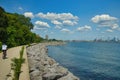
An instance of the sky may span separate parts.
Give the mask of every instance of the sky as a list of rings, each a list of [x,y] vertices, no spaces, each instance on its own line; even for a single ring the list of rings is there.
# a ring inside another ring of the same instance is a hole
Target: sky
[[[106,39],[116,37],[120,39],[120,0],[50,0],[52,1],[48,0],[0,0],[0,6],[4,8],[5,10],[6,11],[12,13],[17,13],[22,14],[26,17],[27,17],[31,18],[31,22],[34,24],[34,28],[31,31],[41,36],[41,37],[45,37],[45,35],[48,35],[50,39],[54,39],[52,38],[63,40],[94,40],[95,38],[100,39]]]

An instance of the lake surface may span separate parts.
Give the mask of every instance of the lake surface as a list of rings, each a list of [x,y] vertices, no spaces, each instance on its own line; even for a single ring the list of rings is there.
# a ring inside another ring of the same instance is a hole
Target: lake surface
[[[79,77],[80,77],[81,80],[120,80],[120,43],[116,43],[98,42],[70,42],[65,45],[57,46],[49,46],[48,49],[49,49],[48,54],[63,66],[67,68],[75,75]]]

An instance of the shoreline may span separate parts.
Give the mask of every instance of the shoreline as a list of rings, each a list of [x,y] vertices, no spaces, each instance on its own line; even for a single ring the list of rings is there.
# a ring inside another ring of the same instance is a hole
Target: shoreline
[[[48,56],[47,46],[60,45],[66,44],[63,42],[50,42],[48,43],[41,43],[32,45],[28,47],[27,48],[28,61],[29,65],[29,69],[30,69],[29,71],[30,75],[30,79],[33,80],[79,80],[79,78],[73,75],[68,69],[63,67],[64,66],[60,66],[58,62],[57,62],[52,58]]]

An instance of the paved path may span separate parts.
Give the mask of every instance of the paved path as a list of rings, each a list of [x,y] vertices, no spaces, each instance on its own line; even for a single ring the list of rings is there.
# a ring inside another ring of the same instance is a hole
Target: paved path
[[[10,48],[7,52],[7,59],[2,59],[2,53],[0,53],[0,80],[7,80],[7,76],[5,75],[8,75],[11,71],[11,62],[12,64],[11,59],[15,57],[19,57],[19,51],[21,50],[22,46],[20,46],[18,47]],[[26,47],[24,53],[23,57],[25,58],[25,62],[22,67],[22,71],[23,71],[20,76],[20,80],[30,80],[29,77],[29,73],[28,64],[26,52]],[[10,80],[10,79],[9,78],[9,80]]]

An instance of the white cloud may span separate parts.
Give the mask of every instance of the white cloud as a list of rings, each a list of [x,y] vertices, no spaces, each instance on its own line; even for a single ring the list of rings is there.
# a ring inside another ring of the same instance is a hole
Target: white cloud
[[[69,20],[64,20],[63,23],[63,25],[73,26],[77,24],[77,22]]]
[[[48,28],[43,28],[36,26],[34,26],[34,29],[37,30],[46,30]]]
[[[37,27],[44,28],[50,28],[49,24],[47,22],[37,21],[36,20],[35,24]]]
[[[116,29],[120,26],[117,24],[113,24],[112,27],[112,29]]]
[[[61,27],[57,25],[56,24],[55,29],[61,29],[63,27]]]
[[[61,31],[62,32],[67,32],[67,33],[71,31],[68,29],[63,28]]]
[[[113,30],[109,29],[105,30],[108,32],[113,32]]]
[[[53,20],[78,20],[79,18],[78,17],[73,15],[74,14],[68,13],[57,13],[59,14],[55,13],[49,13],[49,12],[46,14],[45,14],[41,12],[37,14],[37,16],[44,19]]]
[[[26,17],[33,18],[34,16],[32,12],[25,12],[24,15]]]
[[[78,31],[87,31],[92,30],[91,26],[86,25],[82,27],[78,27],[77,30]]]
[[[35,15],[41,19],[43,19],[51,21],[52,25],[53,23],[56,29],[61,29],[61,27],[68,26],[72,26],[76,25],[79,19],[78,17],[70,13],[51,13],[53,12],[49,13],[51,12],[45,13],[39,12],[41,13],[39,13]]]
[[[103,14],[101,15],[97,15],[91,19],[94,23],[98,23],[104,21],[113,21],[118,19],[116,17],[112,17],[107,14]]]
[[[60,27],[65,26],[73,26],[77,24],[77,22],[75,21],[67,20],[63,20],[62,22],[57,20],[53,20],[52,22],[51,20],[51,23],[57,26],[56,28],[58,28],[59,25],[59,27],[62,26]]]
[[[106,27],[110,27],[112,29],[116,29],[120,26],[117,24],[118,20],[116,17],[113,17],[107,14],[101,14],[103,15],[98,15],[94,16],[91,20],[93,20],[91,21],[101,26]]]
[[[62,23],[56,20],[54,20],[50,22],[53,23],[55,25],[62,25]]]

